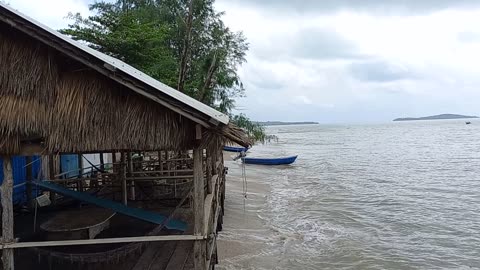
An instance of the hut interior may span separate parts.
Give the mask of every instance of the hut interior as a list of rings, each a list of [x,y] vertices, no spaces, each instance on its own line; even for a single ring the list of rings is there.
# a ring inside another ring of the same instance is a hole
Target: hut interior
[[[3,176],[0,188],[2,233],[2,269],[143,269],[212,269],[216,262],[216,236],[222,222],[226,170],[223,165],[222,146],[229,141],[245,146],[251,144],[242,131],[229,123],[228,117],[160,83],[121,61],[93,50],[54,31],[0,3],[0,152]],[[15,205],[13,196],[22,197]],[[22,158],[22,165],[16,165],[17,158]]]

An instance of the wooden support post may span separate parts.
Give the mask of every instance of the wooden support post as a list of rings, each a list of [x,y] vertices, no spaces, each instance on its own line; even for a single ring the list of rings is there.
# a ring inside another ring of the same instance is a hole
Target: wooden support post
[[[2,211],[2,243],[12,243],[14,240],[14,234],[13,201],[12,197],[13,189],[13,176],[11,160],[11,156],[3,156],[3,182],[0,188],[0,192]],[[3,249],[2,254],[2,262],[3,270],[14,270],[14,249]]]
[[[211,194],[213,189],[211,180],[212,176],[212,152],[207,150],[206,157],[206,172],[207,190],[207,194]]]
[[[84,190],[84,184],[82,179],[83,175],[83,155],[81,154],[77,154],[77,159],[78,165],[77,163],[78,169],[78,177],[79,181],[77,182],[78,184],[78,191],[83,192]],[[91,183],[90,184],[91,186]]]
[[[126,156],[125,152],[121,152],[120,172],[121,188],[121,193],[122,203],[125,205],[127,205],[127,193],[126,174]]]
[[[194,178],[193,201],[194,223],[194,235],[198,236],[204,234],[204,206],[205,202],[204,187],[204,181],[202,161],[203,152],[201,148],[196,148],[193,150],[194,172]],[[207,269],[206,262],[206,241],[194,241],[194,268],[197,270],[203,270]]]
[[[112,152],[112,163],[114,166],[116,162],[117,164],[117,159],[116,152]]]
[[[162,155],[162,151],[158,151],[157,153],[158,157],[158,161],[159,167],[158,169],[161,173],[163,170],[163,166]]]
[[[132,175],[134,169],[133,168],[132,152],[128,152],[128,157],[127,155],[128,163],[128,169],[127,173],[128,177],[132,177],[133,173]],[[130,198],[133,202],[135,199],[135,181],[131,181],[129,190],[130,192]]]
[[[100,153],[100,157],[99,155],[100,161],[100,170],[102,171],[106,170],[105,169],[104,163],[105,165],[104,158],[104,153]]]

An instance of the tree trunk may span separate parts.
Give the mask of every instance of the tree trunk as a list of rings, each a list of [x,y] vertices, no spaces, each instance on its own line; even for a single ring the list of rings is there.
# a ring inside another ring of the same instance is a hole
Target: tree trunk
[[[205,102],[206,94],[207,94],[207,90],[211,84],[212,82],[213,77],[217,69],[217,52],[215,52],[213,57],[212,62],[207,73],[207,77],[206,78],[203,86],[199,94],[198,100],[201,102]]]
[[[188,13],[186,21],[186,31],[184,40],[183,44],[183,48],[180,60],[180,67],[179,72],[178,85],[177,89],[181,92],[184,92],[184,87],[185,81],[188,62],[188,56],[190,51],[191,43],[191,36],[193,21],[193,8],[194,0],[190,0]]]

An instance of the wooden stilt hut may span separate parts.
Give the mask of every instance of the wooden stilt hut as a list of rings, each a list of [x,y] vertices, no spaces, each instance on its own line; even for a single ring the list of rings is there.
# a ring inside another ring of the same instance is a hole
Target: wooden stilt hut
[[[2,212],[2,266],[4,270],[11,269],[18,263],[20,250],[31,249],[50,258],[65,258],[81,268],[83,263],[102,262],[100,269],[108,269],[109,260],[103,261],[105,257],[119,258],[130,250],[139,251],[133,262],[125,263],[115,269],[149,269],[162,248],[149,243],[182,241],[179,245],[169,246],[169,259],[164,263],[166,269],[210,269],[216,262],[215,238],[217,226],[223,212],[221,208],[224,195],[225,172],[221,152],[222,146],[228,141],[248,147],[249,141],[241,130],[230,124],[227,116],[155,80],[125,63],[78,43],[0,3],[0,155],[3,159],[4,180],[0,188]],[[154,225],[163,227],[141,236],[97,237],[106,224],[89,229],[85,240],[81,233],[72,238],[60,236],[48,241],[26,241],[13,230],[19,226],[12,204],[12,168],[10,160],[13,155],[42,156],[44,181],[31,184],[37,189],[45,189],[44,194],[50,193],[51,203],[55,205],[64,198],[71,197],[108,208],[118,212],[151,221],[154,211],[141,209],[152,205],[161,198],[158,186],[168,187],[175,207],[162,209],[185,209],[182,221],[188,225],[184,233],[159,232],[175,217],[170,216]],[[102,164],[89,174],[80,171],[77,177],[68,179],[58,171],[58,155],[63,153],[77,154],[102,153]],[[117,244],[128,244],[128,248],[110,250],[104,253],[72,254],[56,247]],[[111,156],[112,164],[103,164],[103,156],[106,152]],[[98,200],[99,190],[109,190],[110,194]],[[189,192],[177,194],[184,183]]]

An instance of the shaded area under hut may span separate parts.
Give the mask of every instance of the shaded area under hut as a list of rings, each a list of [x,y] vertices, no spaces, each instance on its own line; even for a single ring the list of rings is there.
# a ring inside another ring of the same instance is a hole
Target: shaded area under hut
[[[227,116],[151,78],[123,62],[91,49],[54,31],[0,3],[0,154],[2,158],[3,180],[0,187],[2,210],[2,269],[136,269],[212,269],[216,262],[216,235],[222,224],[226,169],[223,165],[222,147],[226,143],[236,143],[247,147],[250,143],[242,131],[229,123]],[[13,191],[19,186],[26,197],[17,204],[13,203]],[[25,179],[14,187],[14,178],[20,170],[24,170]],[[25,156],[24,166],[12,166],[12,159]],[[66,156],[75,157],[73,166],[64,160]],[[94,155],[100,162],[92,163],[86,155]]]

